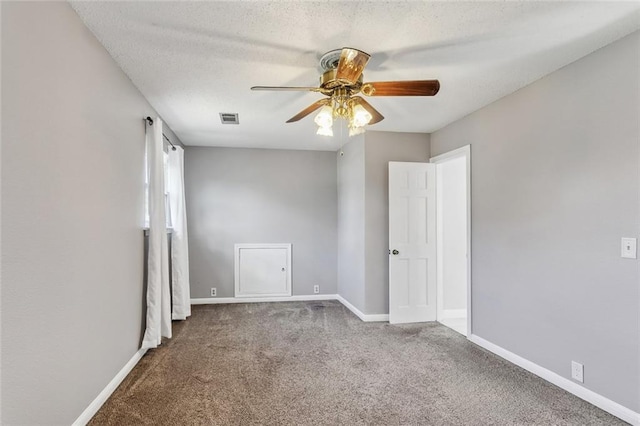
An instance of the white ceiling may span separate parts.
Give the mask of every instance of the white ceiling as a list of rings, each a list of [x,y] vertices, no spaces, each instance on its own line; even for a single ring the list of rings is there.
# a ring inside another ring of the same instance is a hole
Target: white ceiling
[[[334,138],[316,136],[313,115],[293,124],[285,124],[286,120],[319,98],[321,94],[306,92],[253,92],[248,89],[255,85],[292,85],[317,86],[320,73],[318,59],[324,52],[346,46],[361,49],[373,55],[364,73],[365,82],[439,78],[442,90],[434,97],[392,97],[367,99],[387,118],[369,129],[404,132],[432,132],[640,28],[640,3],[635,2],[306,2],[72,2],[72,6],[129,77],[186,145],[335,150],[347,140],[336,126]],[[238,112],[241,125],[221,125],[218,112]]]

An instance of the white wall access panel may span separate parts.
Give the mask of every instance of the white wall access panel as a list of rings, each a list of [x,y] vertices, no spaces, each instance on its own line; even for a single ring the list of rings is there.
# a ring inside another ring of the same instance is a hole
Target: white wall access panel
[[[258,297],[291,296],[291,244],[235,244],[235,297]]]

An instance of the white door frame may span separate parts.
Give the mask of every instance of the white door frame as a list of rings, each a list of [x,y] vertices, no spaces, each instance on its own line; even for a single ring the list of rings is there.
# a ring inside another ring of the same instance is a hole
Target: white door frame
[[[430,158],[430,162],[436,164],[441,163],[458,158],[466,158],[466,173],[467,233],[467,337],[472,336],[472,303],[471,254],[471,145],[467,145],[460,148]],[[441,269],[442,265],[442,257],[441,242],[438,242],[437,259],[438,272],[437,275],[437,281],[438,293],[442,295],[441,290],[443,285]],[[437,235],[441,235],[442,229],[442,225],[438,220],[437,225]]]

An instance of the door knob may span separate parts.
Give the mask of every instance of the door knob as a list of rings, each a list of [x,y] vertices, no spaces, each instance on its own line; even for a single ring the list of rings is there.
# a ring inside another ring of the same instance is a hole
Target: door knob
[[[399,253],[399,251],[395,249],[392,251],[393,256],[394,255],[398,255]]]

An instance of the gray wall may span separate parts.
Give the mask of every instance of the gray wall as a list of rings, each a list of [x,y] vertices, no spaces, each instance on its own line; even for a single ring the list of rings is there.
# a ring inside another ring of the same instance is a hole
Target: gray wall
[[[636,32],[433,134],[431,139],[434,156],[469,143],[472,148],[472,229],[473,333],[570,379],[570,361],[575,360],[585,365],[584,386],[633,410],[640,411],[640,294],[638,260],[620,259],[620,237],[638,237],[639,221],[640,59],[640,34]]]
[[[292,286],[294,295],[313,295],[313,285],[319,285],[321,294],[336,294],[337,220],[336,164],[334,152],[193,147],[187,147],[185,154],[185,180],[189,238],[191,294],[193,298],[210,298],[210,287],[217,287],[218,297],[234,297],[234,243],[292,243]]]
[[[344,298],[362,312],[365,312],[365,201],[364,136],[360,135],[350,139],[337,154],[338,190],[338,294]]]
[[[156,114],[67,3],[2,3],[2,223],[2,415],[1,424],[71,424],[138,350],[141,334],[143,290],[143,175],[144,129],[142,117]]]
[[[389,283],[388,254],[389,247],[388,188],[388,165],[389,161],[414,162],[428,162],[430,155],[429,134],[367,131],[365,135],[365,243],[366,250],[365,259],[365,279],[366,285],[364,314],[388,314]]]

